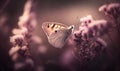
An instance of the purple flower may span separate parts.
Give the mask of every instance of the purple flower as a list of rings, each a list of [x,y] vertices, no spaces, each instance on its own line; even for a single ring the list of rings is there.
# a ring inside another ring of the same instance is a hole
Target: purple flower
[[[82,25],[80,25],[79,30],[74,32],[74,42],[75,44],[73,52],[75,57],[79,60],[84,63],[84,62],[89,61],[93,59],[98,55],[100,55],[103,50],[106,49],[103,47],[107,47],[107,45],[105,41],[101,38],[99,36],[103,35],[107,33],[110,27],[110,23],[109,23],[105,20],[93,20],[92,16],[90,17],[86,17],[82,18],[82,22],[81,20]],[[87,21],[91,20],[90,21],[90,22]]]
[[[15,35],[11,37],[10,36],[10,41],[14,46],[19,45],[17,46],[22,46],[26,44],[27,44],[24,39],[24,36],[22,35]]]
[[[20,49],[20,47],[18,46],[14,47],[12,47],[9,52],[10,57],[11,56],[18,52]]]
[[[118,3],[113,3],[106,5],[102,5],[99,9],[99,11],[106,13],[104,14],[109,16],[112,17],[114,24],[116,24],[116,28],[120,36],[120,20],[119,22],[120,16],[120,4]]]
[[[93,20],[92,16],[89,16],[81,18],[83,20],[80,20],[81,24],[79,28],[80,31],[83,39],[87,39],[97,37],[103,35],[107,32],[108,32],[109,28],[111,28],[111,23],[107,22],[109,21],[103,20]]]
[[[112,4],[103,5],[99,8],[99,12],[100,11],[105,13],[105,15],[108,15],[114,18],[118,18],[120,14],[120,4],[118,3],[110,3]]]
[[[20,16],[18,23],[18,28],[13,29],[12,31],[13,35],[10,37],[10,41],[13,45],[14,46],[10,49],[9,54],[14,62],[15,62],[15,69],[23,68],[23,67],[27,66],[34,67],[34,60],[32,58],[32,52],[30,52],[35,50],[32,50],[33,48],[36,49],[35,48],[39,50],[35,52],[39,52],[44,53],[46,52],[46,48],[43,48],[42,41],[37,35],[35,35],[33,31],[35,30],[37,24],[36,20],[36,16],[34,12],[32,10],[31,12],[32,4],[32,0],[28,0],[25,5],[23,14],[24,15]]]
[[[12,32],[14,35],[20,35],[20,34],[25,36],[28,32],[28,29],[24,27],[17,29],[13,29]]]

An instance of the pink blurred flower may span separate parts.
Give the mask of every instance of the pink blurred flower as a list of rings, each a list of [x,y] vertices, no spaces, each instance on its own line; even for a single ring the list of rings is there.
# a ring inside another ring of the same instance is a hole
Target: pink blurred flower
[[[119,15],[120,11],[120,4],[118,3],[109,3],[111,4],[102,5],[99,9],[99,11],[104,12],[106,16],[107,15],[108,15],[114,18],[118,18],[120,14]]]
[[[19,58],[19,54],[18,53],[14,53],[16,54],[12,55],[12,59],[15,63]]]
[[[26,35],[28,33],[28,29],[24,27],[23,27],[19,29],[13,29],[12,32],[14,35]]]
[[[17,70],[23,68],[26,64],[22,62],[19,62],[15,63],[14,67],[16,71]]]
[[[14,47],[12,47],[9,52],[10,57],[11,56],[18,52],[20,49],[20,47],[18,46]]]
[[[41,44],[42,43],[42,39],[38,36],[34,35],[31,37],[31,41],[37,44]]]
[[[38,61],[34,61],[37,56],[35,54],[35,57],[31,55],[33,55],[37,52],[44,53],[46,52],[46,47],[43,47],[42,41],[40,37],[36,35],[35,35],[33,31],[36,29],[36,25],[37,25],[35,12],[32,9],[31,11],[32,5],[32,0],[27,0],[26,4],[25,2],[24,10],[22,16],[19,17],[18,26],[18,28],[13,29],[12,32],[13,35],[10,37],[10,41],[13,45],[14,46],[10,49],[9,54],[14,62],[15,62],[15,69],[19,69],[23,67],[23,68],[27,66],[29,67],[29,65],[32,69],[34,66],[34,64],[36,64],[36,67],[38,63],[36,63],[34,63]],[[36,50],[34,53],[34,49]]]
[[[25,39],[24,41],[24,36],[22,35],[15,35],[10,37],[10,41],[13,45],[17,45],[22,46],[26,44]]]
[[[111,16],[114,22],[115,25],[116,23],[116,28],[120,36],[120,20],[119,22],[120,16],[120,4],[118,3],[109,3],[111,4],[103,5],[99,8],[99,11],[106,13],[104,14],[110,16],[110,18]]]
[[[47,52],[47,48],[44,46],[39,46],[38,49],[38,53],[46,54],[45,53]]]
[[[27,64],[28,64],[33,67],[34,65],[34,61],[32,59],[28,58],[25,60],[26,65]]]
[[[100,36],[106,33],[106,31],[107,33],[110,27],[111,29],[111,23],[107,22],[109,21],[103,20],[93,20],[92,16],[89,16],[81,18],[82,19],[81,24],[79,28],[79,29],[81,32],[82,37],[83,39],[87,39],[93,37],[91,38],[95,37]],[[89,23],[89,21],[90,21],[90,22]],[[86,26],[86,24],[87,24],[87,25]]]
[[[102,39],[100,38],[96,38],[96,42],[97,42],[103,46],[103,47],[107,47],[107,43]]]
[[[90,17],[81,18],[84,20],[80,22],[83,24],[79,26],[79,30],[74,32],[74,40],[75,46],[73,50],[73,53],[75,57],[79,60],[80,60],[81,64],[83,62],[89,61],[93,59],[102,52],[105,48],[102,48],[107,46],[107,45],[105,41],[101,38],[99,37],[107,33],[111,25],[110,23],[105,20],[93,20],[92,16]],[[88,21],[91,19],[91,20],[89,23]]]
[[[35,14],[31,12],[30,14],[24,16],[24,15],[20,17],[18,24],[20,28],[25,27],[27,28],[29,32],[33,31],[35,28],[37,24],[35,16]],[[23,19],[26,18],[28,19]]]
[[[90,15],[87,16],[82,18],[80,18],[81,26],[87,26],[93,21],[93,17]]]
[[[104,12],[106,16],[107,14],[107,5],[102,5],[99,9],[100,12]]]
[[[108,31],[111,27],[111,23],[106,21],[107,20],[97,20],[93,22],[89,25],[88,30],[94,31],[93,32],[93,36],[100,36],[108,32]]]
[[[61,58],[61,63],[66,66],[66,65],[70,65],[70,64],[73,60],[74,56],[73,58],[72,51],[74,50],[71,49],[69,49],[65,52],[64,52]]]
[[[24,51],[28,50],[27,46],[22,46],[20,49]]]
[[[42,66],[37,66],[36,69],[36,71],[44,71],[44,67]]]

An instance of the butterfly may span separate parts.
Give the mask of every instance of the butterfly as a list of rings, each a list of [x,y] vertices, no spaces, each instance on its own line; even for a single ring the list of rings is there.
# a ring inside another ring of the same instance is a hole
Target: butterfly
[[[55,22],[45,22],[42,24],[42,28],[46,35],[47,35],[48,41],[51,45],[57,48],[62,48],[64,46],[67,39],[71,34],[74,27],[73,25],[69,26],[65,25],[61,23]]]

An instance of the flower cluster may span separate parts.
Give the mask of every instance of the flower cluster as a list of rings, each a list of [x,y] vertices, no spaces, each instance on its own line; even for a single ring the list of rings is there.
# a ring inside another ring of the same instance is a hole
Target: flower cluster
[[[105,41],[101,38],[99,37],[102,35],[103,35],[108,32],[108,31],[110,27],[110,23],[109,23],[105,20],[93,20],[92,16],[88,15],[90,16],[85,17],[80,19],[81,23],[81,24],[78,31],[74,32],[74,39],[76,48],[75,46],[74,51],[74,55],[81,61],[88,61],[92,59],[97,55],[101,54],[101,53],[107,45]]]
[[[114,22],[116,25],[117,29],[120,35],[120,20],[119,22],[120,16],[120,4],[118,3],[109,3],[111,4],[106,4],[101,6],[99,9],[99,11],[105,13],[103,14],[107,15],[112,18]]]
[[[20,16],[18,23],[18,28],[13,29],[12,34],[13,32],[13,36],[10,37],[10,42],[12,43],[13,47],[10,49],[9,54],[12,58],[13,61],[16,62],[15,65],[15,69],[19,69],[19,68],[23,67],[28,64],[31,66],[33,66],[34,62],[30,54],[31,54],[30,49],[30,48],[35,47],[39,47],[37,48],[41,51],[39,52],[44,52],[46,51],[42,48],[44,47],[39,48],[42,42],[38,36],[36,34],[35,36],[33,32],[35,29],[37,24],[35,15],[34,11],[31,10],[32,6],[32,1],[30,0],[28,0],[25,5],[23,14],[24,15]]]
[[[106,5],[108,4],[103,5],[99,8],[99,12],[100,11],[105,13],[105,15],[108,15],[114,18],[118,18],[119,17],[120,9],[120,4],[118,3],[112,3],[110,4]]]
[[[82,38],[86,39],[93,38],[101,36],[107,32],[108,32],[109,28],[111,27],[111,23],[105,20],[93,20],[92,16],[88,16],[80,19],[81,23],[81,26],[79,27],[80,33],[81,31]]]

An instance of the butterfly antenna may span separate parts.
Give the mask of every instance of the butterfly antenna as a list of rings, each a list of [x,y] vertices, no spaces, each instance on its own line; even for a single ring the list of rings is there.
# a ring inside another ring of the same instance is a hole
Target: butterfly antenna
[[[71,24],[70,29],[74,29],[74,25],[72,25]]]

